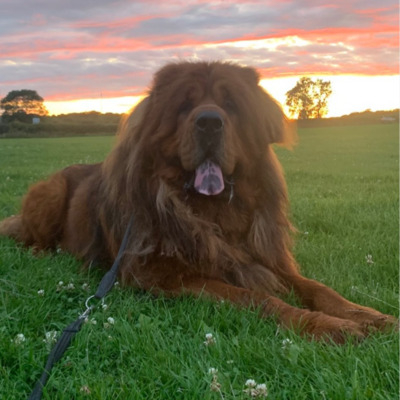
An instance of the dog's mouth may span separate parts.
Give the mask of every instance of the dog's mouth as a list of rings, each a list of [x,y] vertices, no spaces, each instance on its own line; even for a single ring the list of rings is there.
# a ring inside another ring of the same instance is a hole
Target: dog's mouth
[[[192,172],[188,173],[186,181],[183,188],[186,194],[190,195],[191,192],[210,197],[219,195],[220,199],[227,199],[229,205],[234,197],[234,191],[235,181],[233,175],[225,176],[219,164],[210,159],[206,159]]]
[[[218,164],[214,162],[209,159],[207,159],[197,167],[195,171],[194,188],[198,193],[209,196],[221,194],[225,187],[223,174],[221,168]]]
[[[227,130],[227,124],[229,127],[229,121],[223,111],[218,107],[214,105],[204,105],[196,108],[192,113],[188,120],[188,127],[180,148],[180,161],[184,170],[187,171],[187,180],[185,181],[184,188],[186,192],[191,191],[206,196],[217,196],[225,192],[230,192],[225,188],[230,187],[231,196],[233,191],[232,176],[234,168],[234,159],[226,142],[229,137]]]
[[[198,193],[209,196],[217,195],[223,192],[225,187],[223,174],[221,165],[218,161],[221,155],[223,145],[224,129],[225,122],[223,116],[218,108],[208,106],[197,113],[194,122],[195,134],[195,139],[198,149],[201,149],[204,158],[195,170],[194,188]]]

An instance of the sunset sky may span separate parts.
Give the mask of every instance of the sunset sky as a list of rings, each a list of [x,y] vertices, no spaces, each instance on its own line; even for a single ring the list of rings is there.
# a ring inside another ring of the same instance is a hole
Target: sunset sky
[[[151,85],[152,74],[167,62],[185,59],[196,60],[226,60],[256,67],[263,77],[262,84],[281,104],[285,103],[285,93],[292,88],[301,76],[321,77],[331,81],[333,93],[329,102],[329,116],[336,116],[364,110],[386,110],[399,108],[399,8],[397,0],[337,0],[333,1],[301,0],[251,0],[247,1],[179,0],[72,0],[64,1],[42,0],[0,0],[0,99],[12,90],[34,89],[43,97],[50,113],[54,114],[95,110],[103,112],[126,112]]]

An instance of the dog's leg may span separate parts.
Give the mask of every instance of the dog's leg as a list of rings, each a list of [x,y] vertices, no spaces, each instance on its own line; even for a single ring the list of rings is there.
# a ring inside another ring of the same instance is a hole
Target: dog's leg
[[[68,188],[66,180],[63,175],[59,172],[50,177],[48,180],[39,182],[30,188],[23,202],[21,213],[19,215],[7,218],[0,223],[0,234],[11,237],[23,243],[28,246],[33,246],[36,250],[49,249],[54,248],[57,244],[60,235],[64,227],[64,221],[66,210]]]
[[[320,311],[328,315],[353,321],[359,324],[364,328],[373,327],[383,329],[398,324],[398,321],[392,316],[383,314],[371,308],[362,306],[351,302],[345,299],[332,289],[320,283],[310,279],[307,279],[301,276],[297,276],[291,280],[295,292],[301,300],[303,304],[311,310]]]
[[[186,293],[193,294],[197,296],[206,296],[218,300],[227,300],[236,305],[243,307],[252,307],[260,310],[263,317],[275,317],[284,327],[297,330],[303,335],[310,337],[317,340],[329,340],[331,339],[337,343],[343,343],[349,335],[360,339],[364,337],[364,333],[361,328],[356,322],[327,315],[321,312],[311,311],[294,307],[273,296],[259,294],[249,290],[229,285],[219,281],[201,278],[184,278],[182,282],[182,286],[173,290],[166,290],[166,294],[175,295]]]

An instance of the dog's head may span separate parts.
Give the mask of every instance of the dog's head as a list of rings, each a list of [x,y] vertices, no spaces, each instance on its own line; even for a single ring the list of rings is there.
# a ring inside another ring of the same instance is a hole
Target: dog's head
[[[224,190],[225,182],[241,170],[253,168],[264,155],[269,144],[286,142],[287,138],[287,122],[281,108],[259,85],[259,78],[254,69],[226,63],[194,63],[184,62],[165,66],[156,75],[149,95],[139,106],[136,112],[139,116],[135,123],[136,140],[144,144],[138,148],[148,148],[147,156],[153,158],[152,166],[160,165],[164,170],[167,165],[192,176],[191,182],[198,193],[209,195],[217,195]],[[134,121],[135,111],[131,116]]]

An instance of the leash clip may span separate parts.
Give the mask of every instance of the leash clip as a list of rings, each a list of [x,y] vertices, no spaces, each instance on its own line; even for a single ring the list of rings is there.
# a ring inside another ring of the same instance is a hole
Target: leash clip
[[[81,319],[85,319],[89,316],[91,312],[96,306],[94,305],[89,305],[89,302],[97,296],[93,295],[91,296],[90,296],[86,299],[85,304],[86,309],[85,310],[79,317]],[[104,303],[104,298],[102,298],[101,300],[101,304],[103,307]]]

